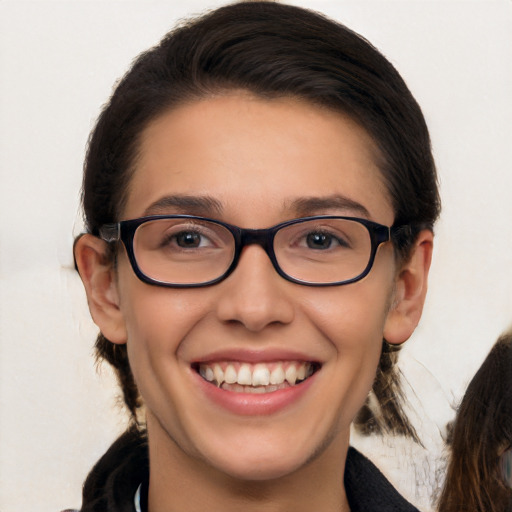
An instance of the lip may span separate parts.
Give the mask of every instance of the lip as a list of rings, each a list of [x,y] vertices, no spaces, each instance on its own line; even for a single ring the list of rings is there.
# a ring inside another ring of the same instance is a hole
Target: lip
[[[191,373],[201,393],[214,404],[234,414],[242,416],[261,416],[274,414],[293,405],[301,399],[315,383],[318,371],[302,382],[284,389],[262,394],[227,391],[208,382],[195,371],[193,367],[202,363],[212,363],[218,361],[237,361],[251,363],[267,363],[277,361],[308,361],[318,363],[315,359],[293,351],[274,350],[268,351],[254,350],[231,350],[212,353],[195,360],[191,367]]]
[[[207,399],[219,406],[237,415],[246,416],[258,416],[274,414],[298,401],[308,390],[314,384],[316,373],[301,383],[281,390],[261,394],[227,391],[212,384],[203,379],[198,373],[192,370],[193,375],[201,392],[205,395]]]
[[[233,349],[214,352],[208,354],[193,360],[192,365],[198,365],[204,363],[212,363],[220,361],[236,361],[250,363],[254,364],[259,363],[266,363],[282,361],[301,361],[321,364],[321,362],[314,358],[305,354],[294,351],[277,349],[269,350],[241,350]]]

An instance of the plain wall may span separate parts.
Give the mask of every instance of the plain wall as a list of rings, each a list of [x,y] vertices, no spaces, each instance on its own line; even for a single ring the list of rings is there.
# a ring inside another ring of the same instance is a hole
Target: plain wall
[[[97,373],[92,353],[96,330],[90,319],[80,280],[73,268],[72,237],[80,232],[79,194],[83,156],[88,134],[115,81],[121,76],[138,53],[156,43],[177,19],[223,3],[218,1],[4,1],[0,3],[0,331],[0,511],[7,512],[24,509],[53,512],[80,504],[81,484],[90,468],[126,424],[110,371],[103,367]],[[429,509],[429,496],[438,485],[443,429],[467,384],[497,337],[512,321],[512,51],[512,4],[511,0],[445,1],[309,1],[291,2],[321,11],[363,34],[397,66],[423,109],[430,128],[441,184],[443,214],[436,230],[435,251],[428,299],[420,326],[404,350],[402,363],[408,391],[417,407],[415,418],[430,450],[407,465],[407,472],[397,470],[392,440],[356,440],[412,500]]]

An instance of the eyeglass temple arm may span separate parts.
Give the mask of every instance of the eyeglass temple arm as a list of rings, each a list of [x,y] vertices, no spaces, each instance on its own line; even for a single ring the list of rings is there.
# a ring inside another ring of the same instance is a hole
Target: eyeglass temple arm
[[[412,223],[410,224],[404,224],[390,227],[390,231],[391,237],[394,242],[398,248],[408,245],[410,241],[415,239],[419,232],[424,229],[433,229],[429,225],[422,223]]]
[[[99,228],[99,237],[108,243],[119,241],[121,237],[120,228],[120,223],[115,223],[111,224],[105,224]]]

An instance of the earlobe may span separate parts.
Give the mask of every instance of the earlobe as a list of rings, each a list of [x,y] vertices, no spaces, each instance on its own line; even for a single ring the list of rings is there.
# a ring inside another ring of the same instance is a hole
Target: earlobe
[[[384,331],[384,338],[388,343],[398,345],[404,343],[411,336],[419,322],[422,312],[427,290],[428,276],[431,261],[433,246],[433,233],[429,230],[424,230],[419,233],[408,261],[403,265],[396,278],[394,298],[386,320]]]
[[[104,336],[110,341],[117,344],[126,343],[127,337],[123,316],[119,306],[119,298],[115,278],[115,274],[112,262],[108,256],[108,246],[104,241],[90,234],[85,234],[75,241],[74,250],[75,262],[85,288],[88,303],[92,318]]]

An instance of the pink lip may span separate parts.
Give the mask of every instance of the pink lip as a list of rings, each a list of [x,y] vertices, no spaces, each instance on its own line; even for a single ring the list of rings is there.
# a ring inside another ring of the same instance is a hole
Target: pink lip
[[[210,353],[194,360],[192,364],[209,363],[217,361],[237,361],[251,363],[255,364],[261,362],[261,363],[277,361],[297,361],[320,362],[310,356],[294,351],[277,349],[269,350],[262,350],[233,349],[229,350],[224,350]]]
[[[301,383],[284,389],[268,393],[259,394],[247,393],[240,393],[224,390],[206,381],[197,372],[191,371],[201,392],[205,395],[207,399],[219,406],[235,414],[244,416],[271,415],[297,402],[309,389],[315,380],[316,373]]]

